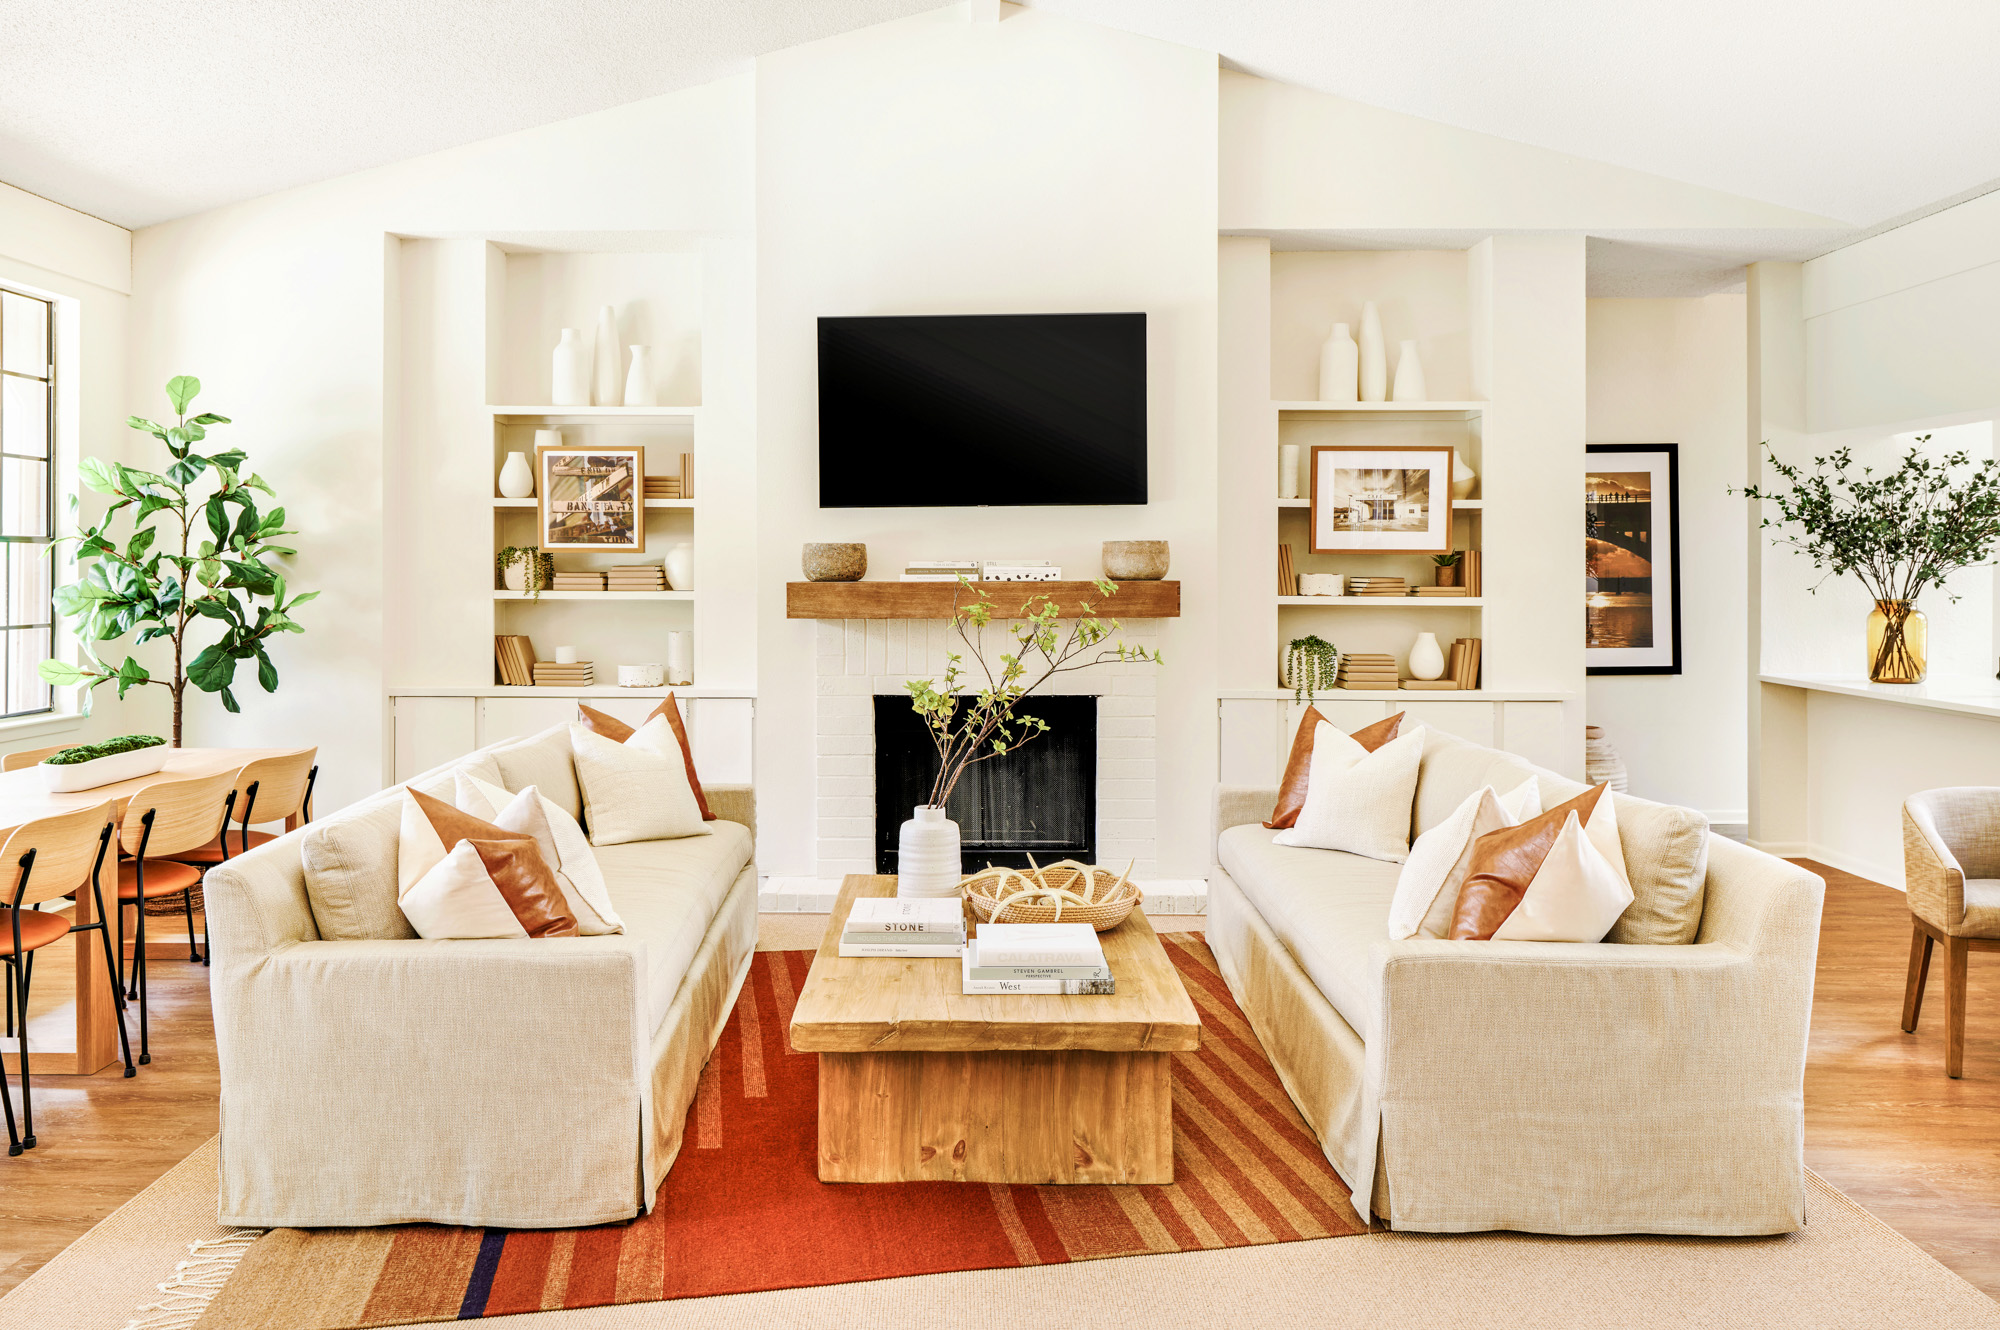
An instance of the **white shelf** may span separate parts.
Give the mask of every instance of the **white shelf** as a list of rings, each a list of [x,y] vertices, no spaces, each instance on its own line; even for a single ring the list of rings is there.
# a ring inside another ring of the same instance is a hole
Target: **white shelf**
[[[689,499],[666,499],[648,498],[643,501],[643,506],[648,509],[692,509],[696,501]],[[522,499],[496,498],[491,502],[496,509],[535,509],[538,501],[531,497]]]
[[[1800,675],[1761,674],[1762,683],[1835,694],[1915,708],[1986,717],[2000,717],[2000,682],[1976,677],[1969,678],[1933,677],[1919,685],[1872,684],[1865,676],[1828,674]]]
[[[490,685],[474,687],[442,686],[392,686],[386,690],[391,697],[588,697],[605,698],[631,696],[662,697],[670,693],[681,699],[698,698],[755,698],[755,688],[704,687],[689,685],[627,688],[611,684],[594,684],[589,686],[557,687]],[[615,673],[616,664],[608,668]]]
[[[487,411],[497,421],[542,421],[561,420],[581,423],[600,422],[693,421],[700,409],[692,406],[666,406],[644,407],[608,406],[501,405],[488,407]]]
[[[1558,702],[1571,700],[1571,695],[1559,692],[1479,689],[1467,690],[1396,689],[1354,690],[1337,689],[1317,691],[1313,701],[1320,701],[1393,696],[1399,699],[1417,699],[1458,702],[1531,701]],[[1294,699],[1294,690],[1287,688],[1271,689],[1241,689],[1219,690],[1218,697],[1227,700],[1275,700],[1289,702]]]
[[[1282,607],[1290,606],[1332,608],[1350,608],[1399,609],[1410,608],[1441,609],[1479,607],[1483,605],[1483,598],[1473,597],[1366,596],[1354,595],[1337,597],[1321,596],[1281,596],[1277,596],[1277,603]]]
[[[1483,499],[1458,500],[1454,499],[1451,506],[1454,512],[1463,511],[1483,511]],[[1289,499],[1281,498],[1276,501],[1280,508],[1310,509],[1311,504],[1310,498]],[[533,500],[529,500],[525,503],[532,505]]]
[[[1464,419],[1482,415],[1488,403],[1480,401],[1370,402],[1274,401],[1271,405],[1280,414],[1306,413],[1380,417],[1448,417]]]
[[[558,600],[627,601],[645,600],[662,601],[692,601],[696,595],[691,591],[588,591],[544,590],[538,598],[542,601]],[[494,600],[516,602],[529,601],[531,597],[525,592],[495,590],[492,594]]]

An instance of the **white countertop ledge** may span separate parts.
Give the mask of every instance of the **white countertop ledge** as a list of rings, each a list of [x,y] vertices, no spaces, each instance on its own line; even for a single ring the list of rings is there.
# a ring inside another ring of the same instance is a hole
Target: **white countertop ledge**
[[[1851,696],[1892,704],[2000,719],[2000,680],[1973,678],[1933,678],[1917,685],[1874,684],[1861,675],[1820,674],[1761,674],[1762,683]]]

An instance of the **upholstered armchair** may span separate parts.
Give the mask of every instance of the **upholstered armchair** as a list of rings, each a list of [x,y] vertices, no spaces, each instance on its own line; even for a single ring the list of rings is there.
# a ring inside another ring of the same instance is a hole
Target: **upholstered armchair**
[[[2000,787],[1951,787],[1916,793],[1905,802],[1903,818],[1907,891],[1913,928],[1902,1028],[1908,1033],[1916,1027],[1934,943],[1943,943],[1946,953],[1947,1075],[1955,1079],[1962,1075],[1968,955],[1973,950],[2000,951]]]

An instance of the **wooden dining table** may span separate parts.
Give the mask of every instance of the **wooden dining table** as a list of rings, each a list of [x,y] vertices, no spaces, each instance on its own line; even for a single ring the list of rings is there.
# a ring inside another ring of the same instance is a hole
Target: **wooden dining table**
[[[0,843],[26,822],[115,801],[119,819],[123,818],[133,797],[146,787],[162,781],[207,776],[238,769],[253,761],[294,751],[274,748],[183,748],[170,750],[159,772],[81,791],[50,792],[37,766],[0,773]],[[31,1029],[30,1056],[34,1075],[89,1075],[120,1060],[115,1007],[106,973],[103,946],[91,935],[73,935],[75,982],[75,1039],[73,1049],[37,1047]],[[116,907],[117,877],[115,850],[107,854],[101,877],[103,895],[122,929],[123,912]],[[76,892],[73,922],[81,926],[95,920],[95,904],[88,888]],[[9,1073],[19,1072],[15,1040],[4,1040],[4,1064]],[[125,939],[114,934],[114,945],[122,948]]]

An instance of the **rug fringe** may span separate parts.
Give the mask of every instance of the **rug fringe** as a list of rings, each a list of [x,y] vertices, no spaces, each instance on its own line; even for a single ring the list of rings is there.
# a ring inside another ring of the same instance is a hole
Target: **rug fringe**
[[[191,1330],[239,1264],[245,1252],[265,1230],[239,1229],[222,1238],[201,1240],[188,1244],[191,1260],[177,1262],[173,1279],[155,1286],[168,1297],[160,1302],[141,1305],[136,1311],[153,1315],[129,1320],[123,1330]]]

